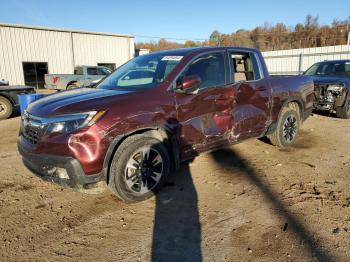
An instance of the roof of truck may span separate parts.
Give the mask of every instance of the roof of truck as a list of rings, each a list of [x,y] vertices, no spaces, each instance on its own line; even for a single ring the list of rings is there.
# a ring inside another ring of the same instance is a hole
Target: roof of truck
[[[218,50],[218,51],[222,50],[233,49],[237,49],[237,50],[245,52],[258,51],[257,49],[251,48],[240,47],[228,46],[218,46],[212,47],[206,46],[208,47],[201,47],[183,48],[173,49],[158,51],[152,53],[152,54],[157,53],[157,54],[170,55],[183,55],[181,56],[187,55],[191,53],[199,53],[203,52],[212,51]]]

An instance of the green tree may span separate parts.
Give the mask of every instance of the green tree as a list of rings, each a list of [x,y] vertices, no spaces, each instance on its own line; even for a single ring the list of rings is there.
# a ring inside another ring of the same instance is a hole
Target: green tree
[[[218,30],[214,30],[211,34],[209,38],[209,41],[210,45],[217,46],[219,46],[221,43],[221,38],[222,38],[221,34]]]

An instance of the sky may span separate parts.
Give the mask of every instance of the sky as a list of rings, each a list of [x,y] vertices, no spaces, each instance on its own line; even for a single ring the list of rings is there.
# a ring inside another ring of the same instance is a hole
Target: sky
[[[135,42],[157,40],[159,39],[151,37],[163,37],[167,39],[182,42],[186,39],[195,40],[201,40],[208,39],[213,30],[218,30],[222,33],[231,33],[239,29],[252,29],[267,22],[271,24],[282,22],[288,26],[293,26],[304,21],[306,15],[319,16],[320,24],[330,24],[334,18],[345,21],[350,15],[350,0],[292,0],[288,1],[278,0],[248,0],[243,1],[215,0],[180,0],[176,1],[156,0],[139,1],[135,0],[98,0],[10,0],[0,0],[0,23],[7,23],[93,31],[135,35]]]

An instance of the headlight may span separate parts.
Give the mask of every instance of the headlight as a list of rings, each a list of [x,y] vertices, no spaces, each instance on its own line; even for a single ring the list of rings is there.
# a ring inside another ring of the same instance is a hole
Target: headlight
[[[327,90],[327,91],[342,92],[344,87],[344,86],[340,84],[341,85],[337,84],[339,85],[328,85]]]
[[[107,111],[91,111],[91,112],[72,114],[67,115],[63,115],[50,119],[47,120],[47,127],[46,132],[49,133],[68,133],[83,127],[90,126],[96,123],[106,112]]]

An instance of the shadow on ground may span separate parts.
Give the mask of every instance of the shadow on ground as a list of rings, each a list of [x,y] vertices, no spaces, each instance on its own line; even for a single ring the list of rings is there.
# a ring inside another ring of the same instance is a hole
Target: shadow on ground
[[[201,242],[201,228],[199,219],[198,202],[197,193],[192,180],[188,163],[182,165],[180,170],[174,174],[161,192],[156,196],[156,204],[152,248],[152,261],[202,261]],[[289,211],[279,198],[278,193],[273,191],[259,176],[249,163],[231,148],[227,148],[210,153],[217,165],[227,169],[233,169],[243,173],[250,182],[262,192],[266,200],[270,202],[281,217],[287,221],[288,227],[301,241],[309,251],[311,256],[319,261],[333,261],[333,258],[329,255],[327,251],[321,248],[318,242],[307,228],[301,221]]]
[[[179,171],[172,175],[165,187],[156,197],[156,205],[154,226],[152,248],[152,261],[192,261],[190,262],[202,261],[201,246],[201,228],[199,220],[198,202],[197,195],[192,179],[189,168],[189,163],[184,163],[181,167]]]
[[[319,115],[322,116],[334,118],[338,118],[335,112],[331,112],[324,110],[313,110],[313,114]]]
[[[212,157],[216,161],[217,165],[227,168],[234,169],[244,173],[248,180],[262,192],[266,200],[270,202],[279,213],[280,216],[284,217],[286,221],[288,221],[289,228],[292,229],[295,234],[305,245],[310,252],[311,255],[319,261],[334,261],[327,252],[319,247],[318,241],[312,236],[312,234],[301,221],[290,212],[285,206],[279,198],[278,193],[273,191],[259,176],[246,160],[243,158],[231,148],[226,148],[211,153]]]

